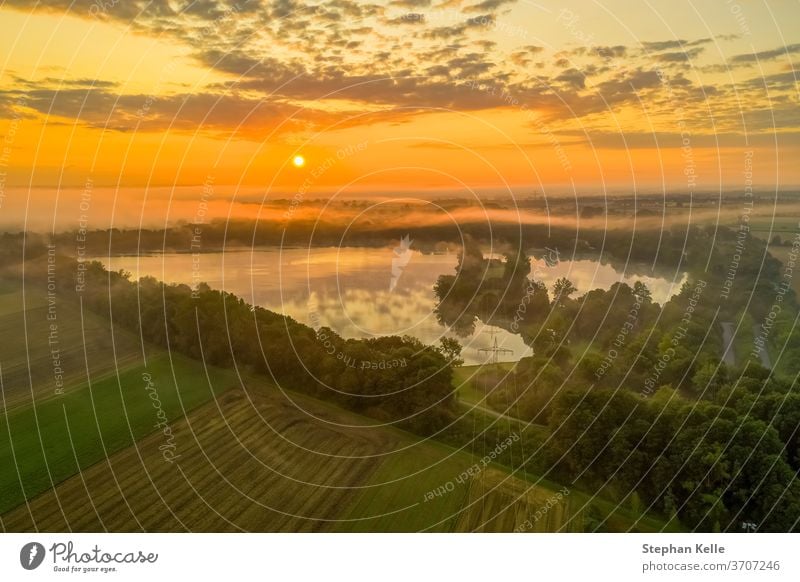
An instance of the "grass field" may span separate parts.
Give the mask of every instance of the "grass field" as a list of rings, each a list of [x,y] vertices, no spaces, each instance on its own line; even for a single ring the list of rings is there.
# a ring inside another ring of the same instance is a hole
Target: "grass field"
[[[458,482],[459,476],[480,458],[433,441],[423,441],[393,428],[352,428],[364,420],[317,400],[295,395],[290,403],[281,392],[263,384],[245,390],[229,390],[172,425],[179,455],[174,463],[165,462],[159,451],[164,436],[154,433],[2,516],[2,527],[8,531],[63,531],[144,531],[510,531],[550,501],[560,486],[544,481],[531,487],[532,477],[515,478],[501,467],[491,465]],[[578,532],[585,526],[581,501],[589,498],[576,492],[547,510],[547,518],[536,521],[529,531],[565,529]],[[614,513],[614,529],[630,529],[636,517]],[[611,503],[594,500],[595,512],[610,511]],[[428,493],[445,485],[449,491],[437,497]],[[661,528],[655,520],[648,528]]]
[[[373,476],[370,488],[362,490],[343,516],[347,520],[336,525],[336,531],[355,532],[381,531],[385,532],[446,531],[455,531],[458,520],[458,514],[467,498],[469,485],[457,482],[459,475],[472,464],[470,457],[434,442],[416,444],[412,449],[395,454],[385,460]],[[430,494],[439,487],[448,487],[449,482],[454,489],[441,495]]]
[[[86,384],[89,378],[96,379],[113,373],[142,359],[142,346],[135,335],[116,328],[112,334],[110,321],[88,311],[81,312],[80,305],[73,302],[57,302],[54,307],[49,307],[44,296],[29,292],[25,296],[19,291],[0,294],[0,336],[5,339],[0,346],[0,369],[2,373],[3,399],[0,403],[0,410],[30,403],[32,392],[37,401]]]
[[[19,407],[9,411],[0,418],[0,512],[13,508],[87,467],[124,448],[157,429],[158,414],[143,377],[144,372],[150,373],[162,409],[169,420],[182,417],[184,412],[212,399],[214,394],[234,386],[233,373],[210,368],[208,379],[201,363],[175,355],[171,362],[166,353],[149,360],[147,366],[132,365],[118,375],[109,376],[89,386],[67,392],[63,396],[44,399],[32,406]]]
[[[192,413],[173,426],[179,456],[174,463],[165,462],[158,450],[163,438],[157,433],[118,453],[2,517],[5,530],[62,530],[70,526],[73,530],[154,531],[229,531],[252,530],[279,531],[313,531],[331,528],[331,522],[367,482],[382,459],[375,456],[396,446],[396,436],[384,430],[346,428],[340,425],[350,420],[347,414],[300,397],[301,409],[281,398],[247,394],[237,388]],[[315,420],[302,410],[309,410],[326,421]]]
[[[458,390],[459,400],[466,404],[488,406],[485,399],[486,394],[477,384],[478,373],[483,369],[496,371],[499,377],[514,369],[518,362],[507,362],[488,365],[477,365],[461,366],[454,369],[453,380],[453,384]]]

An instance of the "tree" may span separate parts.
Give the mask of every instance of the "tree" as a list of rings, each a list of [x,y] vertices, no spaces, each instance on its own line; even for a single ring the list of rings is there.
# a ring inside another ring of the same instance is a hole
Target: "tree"
[[[516,293],[524,288],[524,283],[531,271],[530,258],[520,249],[515,253],[505,253],[505,257],[503,278],[508,290],[516,297]]]
[[[633,286],[633,294],[643,303],[648,304],[652,302],[652,295],[646,284],[640,281],[636,281]]]
[[[692,379],[692,387],[695,394],[706,398],[710,400],[715,400],[717,395],[724,384],[726,374],[725,365],[721,363],[717,364],[712,361],[708,361],[699,368],[695,373]]]
[[[465,361],[461,358],[462,346],[455,338],[441,337],[440,342],[441,346],[438,350],[453,367],[460,367]]]
[[[461,275],[466,275],[466,274],[483,276],[483,272],[485,269],[483,253],[477,241],[468,234],[464,235],[462,251],[459,254],[459,263],[456,271]]]
[[[563,276],[555,281],[553,287],[554,303],[563,306],[564,302],[573,294],[578,291],[572,282]]]

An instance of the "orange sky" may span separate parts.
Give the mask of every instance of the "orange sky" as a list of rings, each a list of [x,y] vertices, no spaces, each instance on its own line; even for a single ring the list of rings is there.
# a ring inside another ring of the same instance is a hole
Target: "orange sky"
[[[421,197],[432,191],[543,194],[654,191],[743,190],[747,151],[752,151],[752,181],[759,188],[791,188],[800,184],[797,156],[800,143],[800,112],[794,62],[800,49],[797,2],[733,3],[529,2],[525,0],[395,0],[379,4],[341,0],[317,2],[225,0],[158,2],[38,2],[10,1],[0,7],[0,132],[4,136],[0,161],[0,225],[19,221],[21,210],[43,192],[80,191],[88,183],[101,195],[181,187],[199,197],[203,183],[212,183],[223,201],[245,191],[280,197],[402,192]],[[307,161],[301,169],[290,163],[298,153]]]

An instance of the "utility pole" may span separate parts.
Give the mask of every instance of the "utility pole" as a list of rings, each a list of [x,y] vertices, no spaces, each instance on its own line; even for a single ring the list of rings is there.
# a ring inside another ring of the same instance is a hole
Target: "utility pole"
[[[498,347],[496,334],[499,333],[497,329],[485,329],[483,333],[487,333],[492,337],[493,341],[492,347],[486,348],[480,348],[478,352],[490,354],[490,364],[498,364],[498,355],[503,354],[513,354],[513,350],[506,348]]]

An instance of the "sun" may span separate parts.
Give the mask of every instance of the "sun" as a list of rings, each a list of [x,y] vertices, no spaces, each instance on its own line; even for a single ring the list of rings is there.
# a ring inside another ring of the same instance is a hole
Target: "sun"
[[[294,157],[293,162],[294,166],[299,168],[304,166],[305,164],[305,159],[302,155],[298,155]]]

